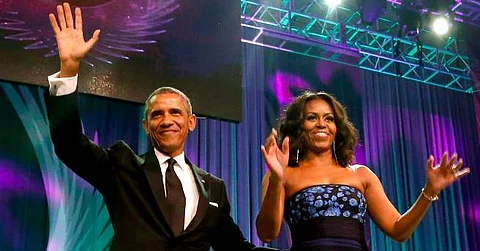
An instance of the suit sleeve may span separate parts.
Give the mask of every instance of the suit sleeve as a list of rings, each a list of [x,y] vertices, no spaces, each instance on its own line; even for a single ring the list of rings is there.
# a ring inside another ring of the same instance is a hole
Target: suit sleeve
[[[237,224],[233,220],[230,214],[231,208],[227,197],[225,185],[223,181],[221,183],[221,202],[219,203],[219,207],[221,211],[220,225],[215,235],[216,237],[212,244],[213,249],[217,251],[236,250],[234,251],[252,250],[255,246],[251,243],[246,240]]]
[[[82,128],[78,104],[78,93],[75,92],[70,94],[62,96],[51,96],[46,93],[46,101],[48,117],[50,125],[50,133],[56,154],[64,164],[68,166],[71,170],[91,184],[101,192],[103,187],[108,187],[104,184],[112,171],[108,152],[88,139],[82,132]]]

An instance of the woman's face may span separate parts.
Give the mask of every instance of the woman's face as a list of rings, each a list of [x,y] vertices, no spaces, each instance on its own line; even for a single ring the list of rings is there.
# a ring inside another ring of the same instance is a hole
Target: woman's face
[[[331,151],[331,146],[335,138],[337,130],[335,123],[334,114],[333,110],[327,102],[321,99],[309,100],[305,105],[304,112],[303,130],[304,130],[305,141],[307,150],[316,153]]]

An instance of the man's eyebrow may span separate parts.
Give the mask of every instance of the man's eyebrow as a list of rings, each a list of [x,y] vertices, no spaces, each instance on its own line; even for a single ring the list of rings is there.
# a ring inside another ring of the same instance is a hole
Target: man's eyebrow
[[[183,110],[180,108],[172,108],[168,110],[176,112],[182,112],[183,114]]]

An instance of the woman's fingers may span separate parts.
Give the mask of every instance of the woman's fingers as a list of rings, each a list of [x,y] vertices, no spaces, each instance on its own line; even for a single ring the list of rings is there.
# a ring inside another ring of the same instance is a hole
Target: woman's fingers
[[[273,146],[276,146],[277,143],[276,142],[277,133],[275,129],[273,127],[271,131],[271,132],[267,138],[266,137],[265,147],[267,151]]]
[[[430,155],[427,161],[427,169],[433,169],[434,167],[433,165],[434,161],[434,157],[431,155]]]
[[[460,170],[461,170],[461,169],[463,165],[463,160],[461,157],[458,162],[453,166],[453,169]]]
[[[440,167],[444,167],[447,161],[448,153],[446,152],[445,151],[442,157],[441,161],[439,165]]]
[[[261,151],[264,159],[266,160],[267,156],[267,153],[264,145],[261,145]]]
[[[285,155],[289,154],[289,137],[285,137],[282,143],[282,153]]]
[[[467,168],[462,168],[463,166],[463,160],[461,157],[458,162],[455,164],[453,169],[455,174],[455,177],[458,179],[463,177],[470,173],[470,168],[466,167]]]
[[[454,169],[454,163],[455,163],[457,159],[457,155],[455,152],[450,159],[448,161],[445,166],[445,168],[450,169]]]
[[[468,168],[463,168],[462,170],[456,171],[455,175],[457,179],[459,179],[469,174],[470,172],[470,168],[466,167]]]

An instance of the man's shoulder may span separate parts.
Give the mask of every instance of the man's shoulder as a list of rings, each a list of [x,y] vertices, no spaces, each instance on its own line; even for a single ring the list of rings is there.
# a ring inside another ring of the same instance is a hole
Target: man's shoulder
[[[123,140],[118,140],[108,149],[111,149],[113,151],[126,151],[133,152],[133,151],[129,145],[128,144],[128,143]]]
[[[216,176],[212,174],[207,172],[207,173],[212,180],[219,183],[224,183],[223,179],[220,179],[222,178]]]
[[[219,183],[224,183],[223,179],[220,178],[202,169],[197,166],[193,165],[194,166],[194,170],[196,171],[198,175],[202,176],[204,178],[208,179],[212,182]]]
[[[147,154],[140,155],[142,156],[137,155],[135,151],[133,151],[129,144],[123,140],[118,140],[107,150],[113,155],[118,157],[116,158],[134,157],[138,162],[142,162],[142,164],[145,160],[145,155]]]

